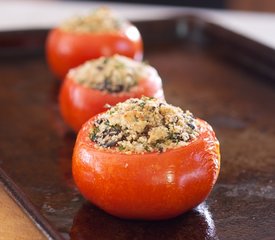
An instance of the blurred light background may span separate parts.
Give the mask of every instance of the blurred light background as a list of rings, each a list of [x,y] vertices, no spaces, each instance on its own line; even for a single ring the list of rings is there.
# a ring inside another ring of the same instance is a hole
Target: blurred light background
[[[111,0],[108,2],[113,2],[134,3],[151,4],[172,5],[179,6],[198,7],[202,8],[225,9],[238,10],[247,11],[271,12],[275,12],[275,1],[269,0],[260,0],[262,1],[256,0],[212,0],[172,0],[166,1],[168,0]],[[96,2],[106,2],[104,1],[100,1],[100,0]]]

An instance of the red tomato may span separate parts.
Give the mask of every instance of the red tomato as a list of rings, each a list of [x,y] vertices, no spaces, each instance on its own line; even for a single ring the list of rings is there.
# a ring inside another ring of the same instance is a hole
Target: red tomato
[[[90,201],[110,214],[123,218],[143,219],[154,220],[171,218],[191,209],[201,203],[207,197],[214,185],[218,176],[220,167],[220,162],[219,143],[210,125],[199,119],[202,127],[200,135],[186,146],[168,150],[162,153],[128,154],[102,149],[95,148],[94,144],[88,137],[91,128],[96,117],[89,120],[80,130],[75,145],[73,155],[73,165],[72,167],[74,180],[80,192]]]
[[[113,93],[109,93],[102,91],[90,88],[83,86],[67,76],[65,80],[62,85],[60,92],[59,99],[60,110],[64,120],[76,131],[80,129],[83,123],[84,123],[93,116],[97,114],[106,110],[105,106],[107,103],[111,105],[115,105],[119,102],[122,102],[130,98],[139,98],[143,96],[153,97],[160,98],[164,98],[162,87],[162,83],[160,78],[153,68],[151,74],[145,79],[140,79],[137,86],[133,90],[129,92]]]
[[[116,54],[123,55],[136,60],[142,60],[143,54],[143,43],[139,31],[133,25],[129,25],[123,32],[113,33],[79,33],[67,32],[57,28],[50,31],[46,43],[46,51],[48,63],[53,73],[62,80],[70,69],[79,65],[88,60],[97,58],[103,56],[110,56]]]

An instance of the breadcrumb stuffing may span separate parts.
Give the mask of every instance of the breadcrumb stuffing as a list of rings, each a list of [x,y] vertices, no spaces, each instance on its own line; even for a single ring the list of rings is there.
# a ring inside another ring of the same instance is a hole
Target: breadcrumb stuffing
[[[188,111],[184,111],[178,107],[173,106],[167,103],[163,100],[153,98],[143,97],[141,99],[133,98],[129,99],[123,103],[119,103],[102,114],[95,120],[89,136],[92,141],[96,143],[95,146],[99,148],[107,148],[128,154],[133,153],[158,152],[164,152],[168,149],[184,146],[194,139],[199,135],[200,129],[198,121],[193,117],[192,113]]]
[[[109,57],[102,57],[95,60],[91,60],[78,67],[74,69],[70,70],[69,75],[73,80],[82,85],[87,87],[109,92],[111,93],[128,92],[132,90],[138,84],[139,80],[147,76],[148,77],[153,71],[157,71],[154,68],[144,63],[133,60],[127,57],[115,54],[117,55]]]
[[[91,12],[89,15],[85,16],[74,17],[70,19],[69,19],[60,25],[60,29],[64,30],[63,31],[79,33],[87,33],[91,32],[96,33],[110,33],[117,32],[123,29],[130,24],[129,23],[129,22],[117,16],[111,11],[106,7],[101,7]]]

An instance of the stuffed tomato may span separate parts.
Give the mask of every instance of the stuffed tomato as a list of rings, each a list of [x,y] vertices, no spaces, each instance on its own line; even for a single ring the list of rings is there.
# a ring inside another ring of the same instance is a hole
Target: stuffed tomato
[[[139,98],[145,96],[160,98],[163,98],[162,82],[156,70],[152,67],[144,63],[138,62],[126,57],[118,55],[115,55],[111,57],[102,57],[98,59],[89,61],[82,65],[74,69],[72,69],[66,77],[61,87],[59,98],[60,110],[64,119],[75,131],[79,130],[83,123],[93,116],[106,110],[106,105],[113,105],[133,97]]]
[[[212,189],[218,177],[220,166],[220,160],[219,143],[211,126],[203,120],[197,119],[188,111],[184,111],[167,103],[163,100],[144,97],[140,99],[130,99],[113,107],[105,112],[94,117],[84,124],[78,134],[73,153],[73,177],[78,188],[85,198],[108,213],[122,218],[156,220],[165,219],[177,216],[197,206],[206,198]]]
[[[58,27],[49,32],[46,43],[46,53],[49,66],[54,74],[62,80],[70,69],[79,65],[88,60],[97,58],[103,56],[110,56],[116,54],[123,55],[138,60],[142,60],[143,54],[143,45],[141,36],[137,28],[127,21],[116,16],[108,8],[100,8],[94,11],[89,15],[81,17],[76,17],[66,21]]]

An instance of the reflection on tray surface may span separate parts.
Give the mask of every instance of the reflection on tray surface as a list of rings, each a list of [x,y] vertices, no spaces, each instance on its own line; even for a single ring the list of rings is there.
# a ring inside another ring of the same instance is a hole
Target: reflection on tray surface
[[[117,239],[121,240],[126,239],[173,239],[218,239],[216,234],[215,225],[211,215],[205,203],[203,203],[193,210],[174,219],[162,221],[132,221],[120,219],[112,216],[106,213],[89,203],[84,203],[78,212],[74,219],[73,225],[70,234],[72,240],[104,239]]]

